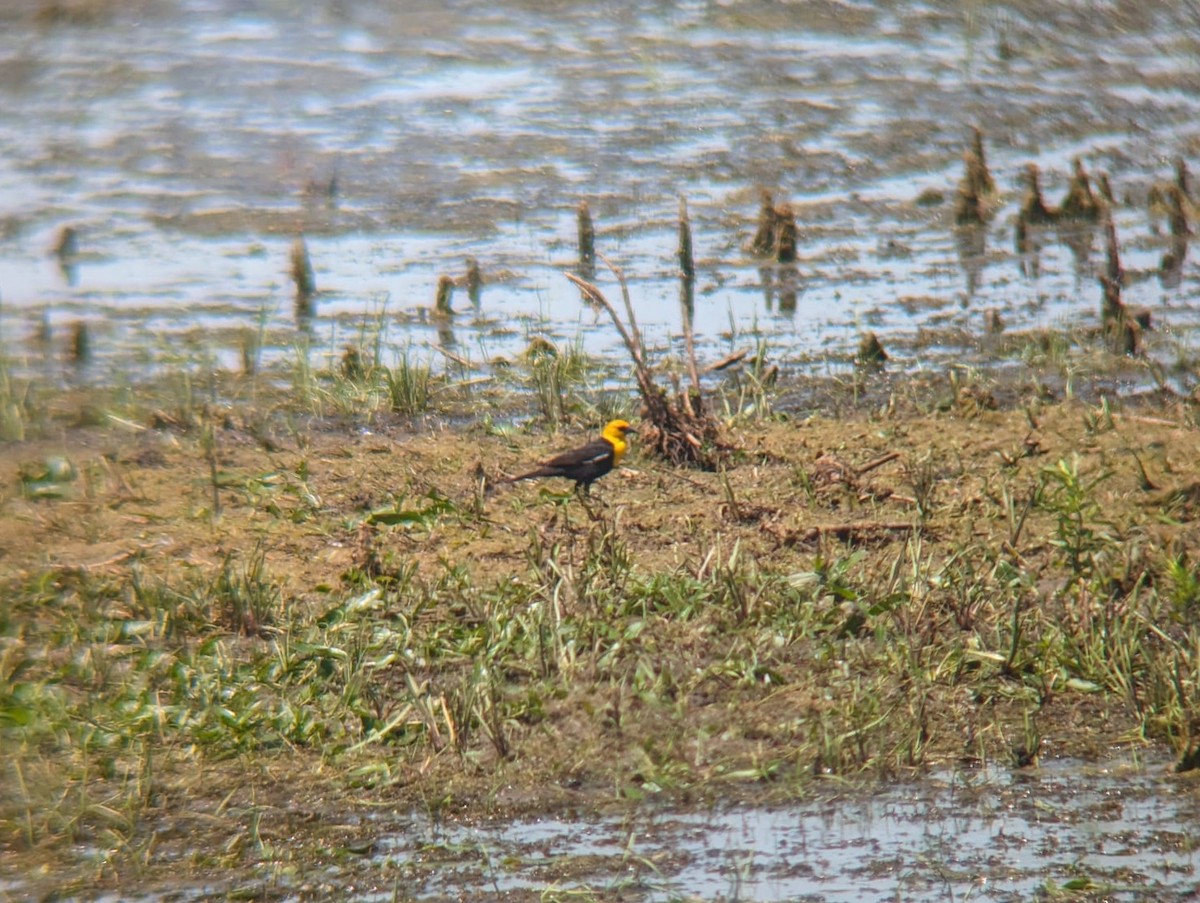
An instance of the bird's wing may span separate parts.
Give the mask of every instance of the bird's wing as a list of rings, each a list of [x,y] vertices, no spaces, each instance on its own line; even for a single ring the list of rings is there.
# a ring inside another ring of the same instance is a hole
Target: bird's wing
[[[571,467],[599,463],[613,456],[613,446],[606,440],[601,439],[590,442],[579,448],[558,455],[544,462],[543,466],[552,467]]]

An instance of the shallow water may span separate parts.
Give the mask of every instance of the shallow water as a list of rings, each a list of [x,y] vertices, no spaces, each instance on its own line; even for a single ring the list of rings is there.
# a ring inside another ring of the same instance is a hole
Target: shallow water
[[[1156,309],[1155,354],[1169,360],[1196,341],[1198,279],[1190,260],[1174,286],[1153,276],[1168,241],[1145,211],[1147,189],[1200,146],[1200,21],[1186,3],[1019,4],[774,3],[486,4],[471,0],[425,8],[384,3],[175,0],[90,4],[101,12],[81,21],[41,22],[30,0],[1,12],[0,65],[0,330],[17,365],[65,356],[72,323],[87,321],[101,374],[153,374],[153,361],[182,355],[237,366],[242,331],[264,329],[266,357],[288,354],[298,337],[287,253],[294,233],[306,235],[320,292],[311,337],[317,356],[382,328],[387,351],[447,345],[477,361],[515,353],[536,333],[605,353],[619,347],[615,332],[561,275],[575,259],[575,205],[590,200],[601,250],[625,269],[648,341],[679,350],[682,318],[675,259],[678,195],[690,202],[698,267],[695,321],[701,356],[710,360],[764,338],[773,357],[815,370],[844,366],[862,329],[876,330],[904,365],[919,366],[977,352],[984,309],[997,308],[1010,328],[1098,323],[1099,239],[1085,261],[1048,234],[1036,276],[1023,275],[1011,238],[1023,165],[1039,162],[1048,198],[1062,197],[1072,156],[1111,175],[1123,205],[1115,213],[1127,270],[1149,275],[1128,287],[1125,300]],[[760,187],[795,204],[802,236],[795,301],[769,291],[759,264],[740,249],[753,231]],[[950,208],[972,122],[986,128],[989,161],[1006,201],[978,244],[956,241]],[[477,312],[459,290],[454,324],[439,328],[422,317],[441,273],[462,277],[467,255],[478,259],[488,280]],[[78,229],[79,253],[66,268],[49,252],[64,225]],[[913,202],[926,187],[945,191],[947,203],[929,209]],[[49,352],[32,340],[46,320],[54,340]],[[610,275],[599,280],[617,298]]]
[[[792,901],[852,903],[863,900],[1027,900],[1055,886],[1089,890],[1107,900],[1183,900],[1200,893],[1199,856],[1194,831],[1198,809],[1193,781],[1125,766],[1097,768],[1063,761],[1032,771],[947,772],[920,784],[892,786],[865,797],[850,793],[778,808],[731,807],[690,813],[647,805],[622,819],[540,818],[512,823],[471,825],[419,823],[380,841],[375,865],[397,871],[412,900],[466,894],[472,899],[499,898],[504,894],[557,892],[563,899],[593,891],[602,899]]]
[[[771,806],[731,805],[681,807],[657,802],[651,794],[616,817],[581,814],[562,804],[558,815],[491,821],[433,820],[423,814],[380,813],[366,818],[329,816],[329,845],[314,862],[294,857],[286,842],[252,874],[216,870],[207,882],[189,878],[171,886],[86,896],[97,901],[140,899],[342,899],[363,901],[538,900],[738,901],[828,903],[871,901],[1024,901],[1046,899],[1087,899],[1124,903],[1195,900],[1200,893],[1200,845],[1195,832],[1200,802],[1194,775],[1176,776],[1168,763],[1125,760],[1096,765],[1057,759],[1034,769],[972,768],[945,771],[916,782],[894,783],[866,792],[830,781],[814,784],[809,800]],[[21,899],[29,888],[21,879],[0,882],[0,894]]]

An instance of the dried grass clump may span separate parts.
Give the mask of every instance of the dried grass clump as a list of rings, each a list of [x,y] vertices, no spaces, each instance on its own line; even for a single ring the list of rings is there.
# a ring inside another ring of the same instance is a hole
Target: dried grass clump
[[[656,383],[648,365],[624,273],[603,255],[598,255],[614,274],[620,285],[628,323],[623,321],[614,307],[596,285],[572,273],[564,275],[580,289],[586,300],[602,307],[608,312],[630,355],[643,405],[643,421],[639,426],[639,445],[646,451],[674,465],[714,470],[728,448],[721,440],[719,421],[708,413],[705,406],[692,344],[689,335],[689,386],[685,389],[677,389],[673,395]],[[685,317],[685,329],[690,333],[690,319]]]

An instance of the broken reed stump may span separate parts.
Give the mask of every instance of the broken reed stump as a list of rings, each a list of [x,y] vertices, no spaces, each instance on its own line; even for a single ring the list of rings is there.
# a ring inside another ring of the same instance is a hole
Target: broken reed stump
[[[1156,183],[1151,189],[1149,199],[1152,210],[1156,203],[1162,203],[1172,189],[1176,189],[1186,205],[1191,205],[1193,201],[1191,195],[1191,174],[1185,159],[1179,156],[1175,162],[1175,175],[1173,181]]]
[[[623,321],[601,290],[596,285],[570,272],[563,274],[579,289],[585,300],[603,307],[607,311],[630,355],[643,405],[642,422],[639,426],[639,445],[646,451],[672,464],[714,470],[728,449],[720,440],[720,422],[706,411],[693,352],[689,364],[691,383],[689,390],[671,395],[656,383],[646,358],[626,280],[622,271],[601,254],[600,256],[619,282],[628,322]]]
[[[1177,184],[1171,186],[1167,192],[1166,199],[1167,214],[1172,237],[1177,239],[1189,237],[1192,233],[1188,219],[1187,209],[1189,202],[1188,195],[1182,186]]]
[[[315,277],[306,243],[303,235],[297,235],[293,240],[290,253],[291,275],[298,295],[311,296],[316,293]]]
[[[1107,326],[1124,318],[1124,304],[1121,298],[1121,285],[1105,276],[1100,276],[1099,281],[1102,289],[1101,308],[1102,323]]]
[[[1025,174],[1026,186],[1026,192],[1018,220],[1028,225],[1043,225],[1053,223],[1057,217],[1057,213],[1047,206],[1044,200],[1040,184],[1040,171],[1037,165],[1033,163],[1028,163]]]
[[[1103,292],[1101,309],[1102,321],[1105,325],[1124,317],[1124,305],[1121,299],[1121,294],[1124,281],[1124,271],[1121,263],[1119,245],[1114,220],[1111,216],[1106,218],[1105,227],[1106,261],[1104,273],[1099,277]]]
[[[679,305],[683,310],[684,337],[688,343],[689,358],[695,357],[691,347],[692,338],[691,322],[696,312],[696,259],[692,251],[691,236],[691,221],[688,215],[688,199],[680,196],[679,201]]]
[[[580,201],[577,212],[578,244],[579,263],[578,268],[579,274],[586,279],[590,279],[594,276],[596,255],[595,246],[595,232],[588,202],[584,199]]]
[[[305,240],[302,235],[297,235],[293,240],[290,253],[291,274],[295,287],[295,296],[294,303],[297,323],[305,328],[310,325],[314,314],[313,300],[316,293],[315,277]]]
[[[1105,223],[1106,263],[1104,277],[1117,286],[1118,293],[1124,282],[1124,271],[1121,264],[1119,247],[1113,218],[1108,216]]]
[[[995,182],[987,166],[984,152],[982,131],[976,127],[973,131],[973,146],[963,151],[964,172],[956,193],[955,212],[955,222],[959,225],[975,225],[984,223],[991,213],[991,201],[996,193]]]
[[[855,357],[855,366],[865,371],[876,372],[881,371],[889,358],[882,344],[874,332],[867,332],[860,340]]]
[[[761,203],[756,231],[750,243],[750,252],[757,256],[766,257],[774,252],[777,227],[776,212],[772,196],[767,190],[761,190]]]
[[[679,202],[679,239],[678,256],[682,277],[694,281],[695,271],[692,234],[686,198],[681,196]]]
[[[1131,357],[1137,357],[1141,355],[1143,348],[1143,329],[1136,319],[1129,317],[1123,317],[1113,322],[1105,331],[1105,335],[1108,342],[1109,349],[1113,354]]]
[[[51,252],[57,259],[59,269],[65,281],[71,286],[75,286],[78,280],[79,248],[79,235],[77,230],[70,225],[61,227]]]
[[[344,378],[353,382],[359,382],[366,378],[368,369],[361,350],[356,346],[348,344],[344,347],[339,366],[340,372]]]
[[[966,150],[963,155],[965,172],[956,192],[954,216],[956,225],[980,225],[986,221],[986,208],[982,197],[978,189],[978,179],[972,175],[972,171],[978,168],[978,161],[971,150]]]
[[[679,242],[678,255],[680,266],[682,316],[685,339],[685,346],[692,385],[692,407],[696,410],[701,409],[700,384],[695,355],[693,326],[695,269],[692,233],[686,199],[681,195],[679,205]]]
[[[1143,333],[1152,327],[1150,310],[1143,308],[1131,309],[1123,301],[1121,296],[1124,278],[1115,226],[1109,215],[1106,219],[1106,271],[1099,278],[1102,290],[1101,310],[1102,330],[1111,353],[1132,356],[1141,355]]]
[[[467,268],[464,280],[469,299],[473,307],[477,309],[481,306],[481,295],[483,283],[482,273],[476,258],[468,257],[466,263]]]
[[[258,372],[261,353],[261,343],[262,333],[260,329],[245,327],[240,331],[240,347],[243,376],[254,376]]]
[[[434,316],[442,318],[448,318],[453,316],[454,312],[450,304],[454,288],[454,281],[449,275],[441,275],[437,281],[434,309]]]
[[[1120,299],[1120,290],[1105,278],[1100,278],[1103,293],[1102,304],[1103,334],[1109,350],[1113,354],[1134,357],[1140,356],[1143,350],[1143,333],[1151,327],[1151,312],[1146,308],[1130,309]]]
[[[983,313],[983,323],[985,335],[994,336],[1003,332],[1005,324],[998,309],[994,308],[988,308]]]
[[[794,263],[797,259],[797,226],[794,211],[791,205],[785,202],[775,209],[776,231],[774,244],[776,262],[782,264]]]
[[[692,320],[694,315],[695,297],[695,267],[692,234],[686,200],[681,195],[679,209],[679,241],[678,256],[680,267],[680,298],[686,338],[690,343],[692,339]],[[693,352],[689,344],[689,357],[693,356]]]
[[[75,322],[72,326],[69,356],[71,363],[76,366],[83,366],[90,362],[92,357],[92,343],[88,322],[80,320]]]
[[[790,204],[786,202],[774,206],[772,195],[764,189],[761,193],[761,203],[756,231],[748,247],[749,252],[760,257],[773,256],[778,264],[791,264],[797,260],[797,227],[794,210]]]
[[[51,252],[62,262],[68,262],[78,255],[79,246],[77,230],[71,226],[63,226],[59,232]]]
[[[1186,195],[1178,185],[1171,185],[1167,197],[1168,214],[1171,236],[1171,247],[1164,253],[1159,266],[1159,275],[1165,287],[1176,287],[1180,284],[1183,265],[1186,259],[1192,232],[1188,218],[1187,207],[1188,203]]]
[[[1093,193],[1088,175],[1079,158],[1073,160],[1073,174],[1069,183],[1067,193],[1058,209],[1058,218],[1077,220],[1087,222],[1098,222],[1102,214],[1102,205]]]
[[[1033,244],[1030,240],[1028,225],[1022,218],[1018,217],[1014,227],[1014,246],[1017,253],[1023,257],[1030,254],[1033,249]]]
[[[973,133],[972,152],[978,164],[974,174],[977,180],[977,192],[983,196],[996,194],[996,186],[987,164],[983,140],[983,131],[977,126],[972,126]]]

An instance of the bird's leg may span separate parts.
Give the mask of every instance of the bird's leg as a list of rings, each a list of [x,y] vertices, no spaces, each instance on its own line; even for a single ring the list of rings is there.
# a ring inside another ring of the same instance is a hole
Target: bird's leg
[[[590,519],[594,522],[599,519],[599,514],[592,508],[591,499],[588,483],[576,485],[576,494],[582,506]]]

